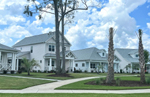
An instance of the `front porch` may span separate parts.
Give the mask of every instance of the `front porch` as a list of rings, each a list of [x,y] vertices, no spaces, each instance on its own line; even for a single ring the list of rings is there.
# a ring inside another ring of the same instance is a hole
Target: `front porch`
[[[56,71],[56,55],[55,54],[51,54],[49,53],[45,55],[44,60],[44,67],[45,65],[44,71],[49,71],[53,70]],[[66,51],[65,58],[65,70],[69,72],[73,72],[74,70],[74,61],[75,57],[72,53],[71,51]],[[61,62],[60,63],[62,69],[62,56],[59,58],[61,58]]]
[[[8,48],[6,49],[1,49],[0,47],[0,71],[2,74],[4,70],[9,71],[7,72],[12,71],[17,71],[18,69],[17,70],[16,58],[17,50],[8,50]]]

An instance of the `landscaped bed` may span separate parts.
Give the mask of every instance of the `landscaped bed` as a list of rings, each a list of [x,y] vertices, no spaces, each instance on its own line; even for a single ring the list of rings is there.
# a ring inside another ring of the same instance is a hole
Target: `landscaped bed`
[[[47,83],[51,83],[53,81],[44,80],[32,79],[20,78],[16,78],[8,77],[0,76],[0,89],[22,89],[33,86]]]
[[[115,83],[113,84],[106,85],[104,82],[104,84],[100,84],[96,82],[99,80],[100,80],[100,78],[87,80],[77,82],[62,86],[63,87],[59,87],[56,89],[62,89],[66,90],[70,89],[74,90],[78,89],[76,90],[119,90],[123,89],[121,90],[130,89],[150,89],[150,85],[146,84],[140,84],[140,77],[134,76],[126,76],[122,77],[119,77],[123,83],[124,84],[120,83],[120,86],[116,86],[119,85]],[[125,83],[128,82],[130,83]],[[139,86],[138,84],[139,82]]]

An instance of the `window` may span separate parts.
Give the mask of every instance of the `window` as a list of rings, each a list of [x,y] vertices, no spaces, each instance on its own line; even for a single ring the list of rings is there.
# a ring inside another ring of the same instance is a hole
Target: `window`
[[[78,64],[75,64],[76,67],[78,67]]]
[[[22,50],[22,47],[19,49]]]
[[[66,47],[64,47],[64,51],[66,51]]]
[[[40,60],[40,63],[42,63],[42,60]]]
[[[82,67],[85,67],[85,65],[86,64],[82,63]]]
[[[91,68],[95,68],[95,64],[92,64],[91,62],[90,66]]]
[[[54,53],[55,49],[54,45],[49,45],[49,51],[53,51]]]
[[[54,66],[54,61],[52,61],[52,66]]]
[[[137,54],[134,56],[139,57],[139,55]]]
[[[103,56],[106,54],[102,53]]]
[[[33,46],[31,46],[31,53],[33,53]]]

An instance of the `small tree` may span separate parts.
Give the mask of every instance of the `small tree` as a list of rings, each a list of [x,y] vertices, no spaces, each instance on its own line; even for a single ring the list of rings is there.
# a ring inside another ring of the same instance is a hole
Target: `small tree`
[[[104,72],[104,67],[105,69],[104,64],[99,64],[98,67],[98,73],[101,68],[102,72]]]
[[[23,58],[22,61],[21,66],[25,68],[27,71],[29,76],[30,74],[30,70],[35,66],[41,67],[40,66],[36,61],[37,60],[31,59],[33,60],[29,60],[25,58]]]

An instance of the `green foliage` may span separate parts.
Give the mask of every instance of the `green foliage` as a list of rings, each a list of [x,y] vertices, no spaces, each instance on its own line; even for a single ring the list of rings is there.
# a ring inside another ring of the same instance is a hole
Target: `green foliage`
[[[97,86],[98,85],[100,84],[100,80],[98,78],[96,81]]]
[[[119,86],[120,86],[120,83],[121,79],[120,78],[116,78],[116,85]]]
[[[150,77],[149,77],[146,79],[146,83],[149,84],[150,84]]]
[[[145,63],[147,63],[149,60],[149,52],[146,50],[144,50]]]
[[[21,66],[25,68],[27,71],[29,76],[30,74],[30,70],[35,66],[40,67],[40,65],[35,61],[37,60],[31,59],[33,60],[29,60],[25,58],[23,58],[22,61]]]

